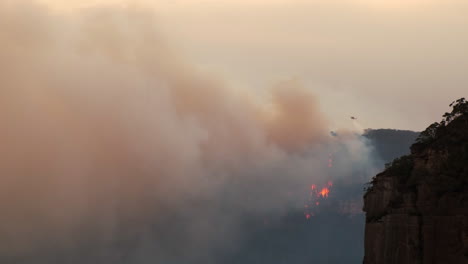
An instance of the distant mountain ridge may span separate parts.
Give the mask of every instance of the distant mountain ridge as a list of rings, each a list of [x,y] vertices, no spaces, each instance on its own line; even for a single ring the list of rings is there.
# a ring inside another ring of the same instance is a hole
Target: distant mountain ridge
[[[375,151],[377,156],[385,163],[391,162],[394,159],[403,155],[409,154],[410,150],[410,146],[415,142],[420,133],[418,132],[408,130],[386,129],[366,129],[363,134],[363,137],[367,138],[370,142]]]

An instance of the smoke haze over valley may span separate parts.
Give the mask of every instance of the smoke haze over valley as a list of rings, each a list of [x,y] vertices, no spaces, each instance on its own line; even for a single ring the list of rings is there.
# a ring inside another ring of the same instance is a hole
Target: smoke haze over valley
[[[378,119],[378,111],[364,111],[363,102],[376,108],[375,97],[370,96],[359,102],[355,99],[379,82],[387,79],[374,72],[368,80],[361,75],[372,63],[367,61],[353,73],[342,67],[335,73],[350,79],[349,86],[365,85],[357,90],[345,91],[323,88],[336,81],[325,69],[305,78],[294,73],[295,66],[285,64],[284,74],[276,74],[281,61],[243,62],[246,68],[227,63],[224,68],[217,65],[238,55],[215,43],[216,49],[204,43],[208,34],[239,48],[242,54],[257,54],[256,59],[269,57],[278,43],[268,35],[270,26],[265,26],[267,46],[259,39],[249,39],[256,45],[261,46],[265,54],[254,52],[244,46],[249,36],[246,24],[240,23],[239,32],[222,29],[224,36],[215,29],[192,30],[196,37],[186,41],[177,23],[169,24],[168,14],[191,30],[191,19],[199,19],[200,6],[215,4],[210,1],[196,1],[183,13],[180,7],[164,2],[158,10],[154,4],[142,2],[64,3],[58,1],[0,0],[0,216],[0,263],[260,263],[307,263],[314,260],[318,263],[340,263],[344,259],[357,264],[362,258],[362,238],[355,239],[363,231],[362,192],[365,183],[391,159],[404,153],[416,136],[415,132],[362,131],[361,119],[350,121],[347,107],[366,116],[365,126]],[[398,115],[391,115],[388,123],[382,122],[377,125],[408,124]],[[463,83],[467,78],[456,72],[451,76],[441,76],[437,85],[453,77]],[[330,104],[338,93],[340,98],[351,96],[350,102]],[[399,94],[391,100],[414,100],[414,95]],[[316,56],[316,65],[334,68]],[[282,43],[289,50],[296,50],[289,41]],[[236,66],[233,75],[220,73]],[[458,54],[461,63],[466,63],[466,54]],[[399,140],[384,138],[386,133],[397,136]],[[274,1],[273,12],[284,1]],[[332,11],[336,1],[331,6],[323,5],[324,10]],[[436,69],[428,67],[421,74],[428,74]],[[297,251],[306,249],[312,253],[301,255]],[[325,59],[335,60],[340,51]],[[309,78],[323,76],[317,79],[318,87]],[[382,90],[399,92],[384,85]],[[228,12],[223,7],[216,17]],[[421,110],[410,109],[413,117]],[[389,104],[384,106],[383,113],[390,111]],[[263,67],[271,62],[271,72]],[[450,90],[450,96],[462,91]],[[243,10],[242,0],[236,10]],[[335,244],[344,239],[349,244]],[[336,120],[337,115],[348,121]]]

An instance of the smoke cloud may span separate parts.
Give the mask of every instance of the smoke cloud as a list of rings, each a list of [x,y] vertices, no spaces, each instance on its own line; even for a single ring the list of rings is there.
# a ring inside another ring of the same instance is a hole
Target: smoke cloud
[[[97,7],[66,15],[55,13],[45,6],[26,1],[1,1],[0,7],[0,122],[2,129],[0,137],[0,254],[5,260],[28,261],[34,259],[34,263],[120,263],[182,263],[216,262],[216,254],[231,247],[242,238],[239,223],[244,215],[281,214],[288,209],[302,206],[291,193],[313,182],[327,181],[325,176],[329,151],[340,146],[347,149],[344,160],[351,162],[357,152],[360,159],[368,154],[365,144],[350,136],[337,143],[338,139],[330,137],[316,98],[296,81],[284,81],[272,89],[268,100],[261,100],[245,91],[231,87],[220,79],[199,72],[183,61],[158,32],[156,19],[152,13],[139,8]]]

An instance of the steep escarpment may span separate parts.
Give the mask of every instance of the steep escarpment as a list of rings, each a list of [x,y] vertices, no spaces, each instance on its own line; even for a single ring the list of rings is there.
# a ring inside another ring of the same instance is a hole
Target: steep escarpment
[[[461,98],[452,104],[454,111],[445,114],[442,122],[433,124],[421,134],[417,141],[411,148],[411,154],[397,159],[386,166],[386,170],[374,177],[364,197],[364,209],[366,215],[364,264],[447,263],[468,263],[468,102]]]

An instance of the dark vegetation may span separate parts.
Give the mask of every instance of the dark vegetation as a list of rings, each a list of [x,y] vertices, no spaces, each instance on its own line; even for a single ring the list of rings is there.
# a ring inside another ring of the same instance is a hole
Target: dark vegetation
[[[449,105],[453,110],[449,113],[445,113],[441,122],[436,122],[427,127],[424,131],[420,133],[415,142],[411,147],[411,155],[402,156],[385,165],[385,174],[398,177],[400,184],[404,183],[404,187],[411,188],[422,180],[439,181],[440,192],[463,190],[467,184],[468,144],[468,102],[464,97],[453,102]],[[427,155],[429,150],[436,153],[444,159],[439,159],[440,165],[435,171],[431,173],[421,168],[414,169],[414,156]],[[372,190],[372,186],[375,182],[375,176],[370,183],[368,183],[367,191]],[[440,181],[441,177],[445,180]]]
[[[448,112],[443,115],[443,120],[440,122],[436,122],[432,124],[422,132],[417,139],[417,143],[426,145],[431,143],[444,136],[447,132],[447,130],[451,123],[456,120],[456,124],[452,124],[451,127],[456,126],[462,126],[459,128],[463,129],[463,125],[468,128],[468,102],[465,98],[461,98],[448,105],[452,108],[452,112],[448,113]]]

